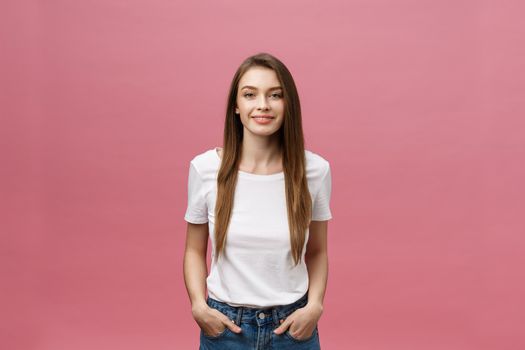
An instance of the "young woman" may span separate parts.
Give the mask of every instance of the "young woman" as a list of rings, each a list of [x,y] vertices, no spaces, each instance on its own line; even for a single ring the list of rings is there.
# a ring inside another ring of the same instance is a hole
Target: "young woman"
[[[281,61],[268,53],[261,53],[247,58],[238,69],[232,81],[227,103],[223,147],[215,147],[197,155],[190,161],[188,184],[188,204],[184,219],[188,222],[184,263],[184,278],[191,303],[193,316],[200,328],[200,349],[320,349],[319,334],[317,324],[322,314],[328,271],[327,244],[327,221],[332,218],[330,207],[331,175],[329,162],[319,155],[304,148],[300,103],[295,84],[289,71]],[[207,274],[206,256],[209,237],[211,241],[212,252],[211,273]]]

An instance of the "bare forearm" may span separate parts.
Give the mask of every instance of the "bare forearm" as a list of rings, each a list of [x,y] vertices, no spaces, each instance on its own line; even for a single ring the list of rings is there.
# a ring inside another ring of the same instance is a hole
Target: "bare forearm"
[[[322,308],[328,277],[328,257],[326,252],[319,252],[311,255],[306,254],[305,258],[305,262],[307,266],[309,278],[308,304],[316,304]]]
[[[185,285],[192,305],[192,309],[202,306],[206,304],[206,284],[207,270],[206,259],[202,255],[195,252],[187,251],[184,256],[184,260],[183,265]]]

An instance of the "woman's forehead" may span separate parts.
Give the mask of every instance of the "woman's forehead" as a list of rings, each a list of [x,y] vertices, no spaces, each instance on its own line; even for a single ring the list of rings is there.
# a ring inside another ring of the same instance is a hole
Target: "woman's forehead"
[[[276,74],[272,69],[257,67],[253,67],[244,73],[239,82],[239,89],[247,88],[267,90],[275,89],[280,88],[280,84]]]

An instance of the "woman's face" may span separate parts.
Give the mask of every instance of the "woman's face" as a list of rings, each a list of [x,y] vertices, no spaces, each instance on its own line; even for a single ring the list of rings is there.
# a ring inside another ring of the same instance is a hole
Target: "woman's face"
[[[246,131],[250,132],[257,135],[270,135],[278,131],[283,122],[284,104],[283,91],[276,74],[272,69],[261,67],[253,67],[247,70],[240,80],[237,93],[237,105],[235,112],[240,114],[240,119]],[[256,118],[259,116],[266,116],[263,118]]]

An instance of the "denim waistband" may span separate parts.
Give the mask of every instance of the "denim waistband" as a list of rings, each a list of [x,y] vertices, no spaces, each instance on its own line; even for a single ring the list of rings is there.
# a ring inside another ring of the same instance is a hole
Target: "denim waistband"
[[[214,299],[210,297],[207,298],[207,304],[223,313],[230,319],[234,321],[236,325],[240,325],[241,322],[246,323],[256,323],[260,326],[273,323],[275,325],[279,325],[281,319],[283,320],[297,309],[305,306],[308,301],[308,291],[299,299],[293,303],[284,305],[280,305],[272,307],[258,308],[247,307],[241,306],[235,307],[223,302]]]

